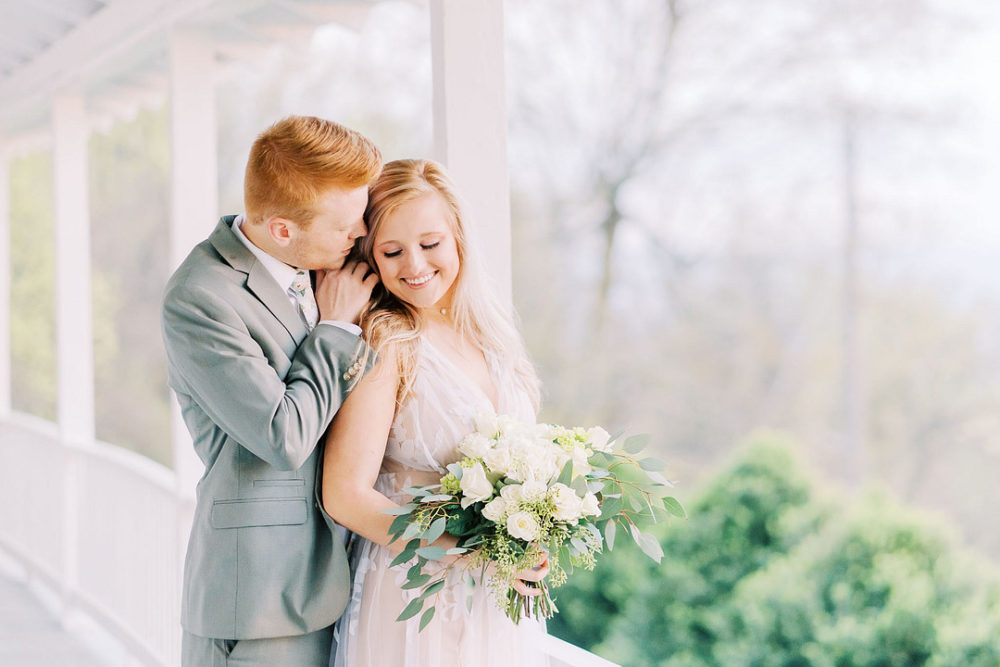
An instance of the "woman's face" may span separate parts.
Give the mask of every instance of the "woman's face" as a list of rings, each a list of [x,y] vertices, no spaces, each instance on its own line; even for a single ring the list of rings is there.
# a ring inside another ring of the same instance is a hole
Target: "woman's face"
[[[373,242],[374,259],[385,288],[399,299],[419,309],[450,307],[452,292],[460,267],[457,245],[450,220],[450,213],[444,200],[437,192],[431,192],[403,204],[384,218]]]

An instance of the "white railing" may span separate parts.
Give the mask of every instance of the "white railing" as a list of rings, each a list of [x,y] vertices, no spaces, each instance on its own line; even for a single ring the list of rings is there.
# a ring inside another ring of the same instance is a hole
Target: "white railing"
[[[64,617],[81,612],[87,615],[143,665],[179,665],[179,612],[182,548],[188,532],[190,509],[177,495],[174,475],[169,469],[124,449],[101,443],[62,443],[55,425],[32,417],[17,415],[0,424],[0,547],[21,564],[30,579],[34,578],[55,593]]]
[[[55,594],[64,616],[83,612],[142,665],[179,666],[180,640],[179,607],[182,558],[193,508],[178,495],[173,471],[120,447],[99,443],[63,444],[55,425],[33,417],[16,415],[0,423],[0,549],[16,559],[31,578],[36,578]],[[544,646],[553,667],[615,667],[613,663],[555,637],[547,635]]]

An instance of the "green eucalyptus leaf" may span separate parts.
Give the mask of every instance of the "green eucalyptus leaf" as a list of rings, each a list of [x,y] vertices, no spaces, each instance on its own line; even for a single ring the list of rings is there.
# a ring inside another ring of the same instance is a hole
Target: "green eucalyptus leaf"
[[[422,537],[430,544],[437,540],[443,533],[445,529],[447,520],[445,517],[440,517],[433,521]]]
[[[579,497],[584,497],[588,491],[588,487],[586,479],[582,476],[578,476],[573,479],[570,486]]]
[[[573,463],[572,460],[568,460],[562,469],[558,477],[557,482],[569,486],[571,482],[572,478]]]
[[[396,620],[399,621],[404,621],[416,615],[421,609],[423,605],[423,599],[418,597],[410,602],[399,615]]]
[[[407,525],[407,526],[402,535],[402,539],[409,539],[418,537],[423,531],[420,525],[415,523],[411,523]]]
[[[601,504],[601,510],[600,519],[602,520],[612,518],[620,513],[624,507],[622,498],[618,497],[611,497],[605,496],[603,501]]]
[[[663,557],[663,553],[662,548],[658,540],[653,536],[647,533],[640,533],[636,541],[638,545],[645,554],[658,563],[660,563]]]
[[[420,501],[422,503],[428,503],[435,502],[448,501],[455,500],[453,496],[446,494],[433,494],[422,497]]]
[[[445,584],[444,578],[434,582],[425,588],[418,599],[422,601],[427,598],[441,590]]]
[[[647,471],[647,476],[650,480],[659,485],[667,487],[673,487],[673,483],[667,480],[661,473],[654,471]]]
[[[653,457],[645,457],[638,461],[640,467],[647,471],[661,471],[666,467],[666,463],[660,459]]]
[[[397,507],[386,509],[381,511],[381,513],[389,515],[404,515],[409,513],[418,506],[414,503],[408,503]]]
[[[416,554],[428,560],[436,560],[445,556],[446,552],[444,548],[437,546],[426,546],[416,550]]]
[[[626,452],[633,454],[636,454],[642,451],[647,445],[650,439],[649,434],[638,434],[630,437],[626,439],[623,446]]]
[[[435,611],[435,607],[432,606],[425,610],[420,620],[418,632],[423,630],[429,623],[432,619],[434,615]]]
[[[674,497],[666,497],[662,499],[664,507],[670,514],[682,518],[686,518],[686,512],[680,503]]]
[[[431,578],[430,574],[423,573],[413,577],[409,577],[407,581],[400,587],[403,589],[410,589],[419,588],[426,584]]]
[[[460,464],[456,463],[451,463],[446,466],[446,469],[451,473],[458,479],[461,480],[463,473],[463,469]]]
[[[616,523],[612,520],[607,523],[604,530],[604,534],[607,545],[609,551],[613,550],[615,536],[616,534]]]

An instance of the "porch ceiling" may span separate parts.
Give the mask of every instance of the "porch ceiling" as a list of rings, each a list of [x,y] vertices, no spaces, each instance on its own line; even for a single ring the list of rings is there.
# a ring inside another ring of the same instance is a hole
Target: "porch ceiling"
[[[278,43],[306,39],[318,25],[336,22],[352,28],[359,25],[376,0],[0,0],[0,136],[13,137],[31,132],[47,123],[51,99],[63,93],[84,95],[95,122],[126,115],[166,94],[168,34],[171,28],[199,31],[214,42],[221,61],[239,60]]]

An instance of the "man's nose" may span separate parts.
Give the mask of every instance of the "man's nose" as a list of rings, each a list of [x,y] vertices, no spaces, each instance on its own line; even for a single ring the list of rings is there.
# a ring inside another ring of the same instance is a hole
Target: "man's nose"
[[[368,232],[367,227],[363,220],[359,220],[357,224],[353,228],[349,237],[352,240],[356,239],[360,237],[366,236]]]

